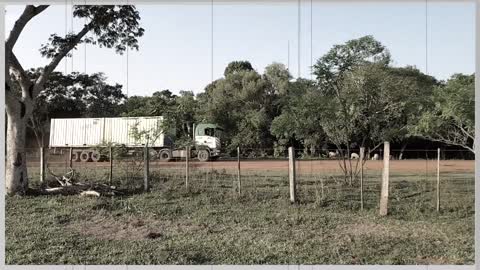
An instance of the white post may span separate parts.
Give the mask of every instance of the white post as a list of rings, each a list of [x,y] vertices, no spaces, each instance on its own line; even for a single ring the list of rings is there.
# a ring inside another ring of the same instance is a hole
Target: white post
[[[383,216],[387,215],[388,211],[388,207],[389,187],[389,167],[390,151],[390,147],[389,142],[384,142],[383,168],[382,179],[381,199],[380,200],[380,215]]]
[[[295,160],[295,152],[293,147],[289,147],[288,149],[289,155],[289,172],[290,200],[293,203],[297,202],[296,201],[296,179]]]
[[[241,194],[241,174],[240,157],[240,149],[241,148],[237,147],[237,179],[238,189],[238,193]]]
[[[190,150],[188,146],[186,147],[186,151],[185,168],[185,185],[187,191],[188,189],[189,173],[189,160]]]
[[[363,188],[363,182],[364,170],[363,172],[364,167],[365,151],[365,147],[360,147],[360,158],[359,156],[361,169],[360,174],[360,194],[361,206],[361,210],[365,209],[364,208]]]
[[[45,180],[45,165],[44,160],[45,156],[44,151],[44,147],[40,147],[40,181],[42,184]]]
[[[437,188],[436,192],[437,194],[436,209],[438,213],[440,209],[440,148],[438,148],[437,151]]]
[[[148,191],[149,189],[149,152],[148,145],[145,145],[144,150],[144,191]]]

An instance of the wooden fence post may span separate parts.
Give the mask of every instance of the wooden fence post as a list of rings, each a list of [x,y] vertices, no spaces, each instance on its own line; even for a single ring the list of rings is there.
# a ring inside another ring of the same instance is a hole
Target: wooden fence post
[[[440,210],[440,148],[438,148],[437,151],[437,188],[436,192],[437,197],[436,206],[436,211],[439,212]]]
[[[188,190],[189,173],[189,160],[190,150],[188,146],[187,145],[185,152],[186,150],[185,169],[185,185],[187,192]]]
[[[110,167],[109,176],[109,184],[112,185],[113,177],[113,159],[112,146],[110,146],[109,149],[109,163]]]
[[[42,184],[45,180],[45,162],[44,157],[45,159],[44,148],[42,147],[40,147],[40,181]]]
[[[237,181],[238,189],[238,193],[241,194],[241,173],[240,156],[240,149],[241,148],[237,147]]]
[[[365,153],[365,147],[360,147],[360,157],[359,157],[361,165],[360,178],[360,194],[361,206],[361,210],[365,209],[364,208],[363,188],[364,165]]]
[[[69,166],[71,169],[73,164],[71,163],[73,162],[72,159],[73,153],[73,149],[74,148],[70,147],[69,152]]]
[[[295,160],[295,152],[293,147],[289,147],[288,149],[289,157],[289,173],[290,201],[293,203],[297,202],[296,201],[296,179]]]
[[[149,189],[149,152],[148,145],[145,145],[144,150],[144,191],[148,191]]]
[[[381,195],[380,202],[380,215],[383,216],[387,215],[388,211],[388,207],[389,185],[389,167],[390,151],[390,147],[389,142],[385,141],[384,144],[383,166],[382,181]]]

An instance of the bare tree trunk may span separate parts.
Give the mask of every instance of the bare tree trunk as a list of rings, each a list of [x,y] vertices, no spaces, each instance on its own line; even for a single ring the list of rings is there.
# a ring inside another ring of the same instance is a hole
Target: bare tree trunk
[[[28,178],[26,162],[26,153],[25,149],[26,133],[26,118],[20,116],[20,112],[18,115],[8,115],[7,125],[6,150],[6,162],[5,166],[6,172],[6,190],[7,194],[11,195],[15,194],[24,195],[28,188]]]
[[[75,35],[66,46],[61,47],[58,52],[44,68],[40,76],[33,82],[29,77],[12,51],[16,42],[24,28],[31,19],[48,8],[48,5],[36,6],[28,5],[15,23],[8,38],[5,42],[5,92],[7,119],[6,152],[6,161],[5,165],[6,171],[5,178],[7,194],[11,195],[15,194],[24,195],[28,188],[28,179],[26,161],[26,153],[25,149],[27,120],[31,115],[34,104],[34,100],[43,89],[44,84],[63,58],[74,48],[93,27],[93,21],[85,25],[80,32]],[[13,90],[11,75],[15,76],[21,88],[21,97]]]
[[[310,153],[312,157],[315,157],[316,153],[316,149],[314,144],[311,144],[310,147]]]
[[[352,164],[350,156],[351,155],[350,152],[350,147],[348,143],[347,146],[347,156],[349,168],[348,167],[349,181],[349,185],[352,186],[353,182],[353,171]]]
[[[402,160],[404,152],[405,148],[406,150],[407,143],[404,143],[402,146],[401,150],[400,151],[399,160]]]
[[[339,150],[339,153],[342,159],[341,162],[339,159],[339,164],[344,174],[344,180],[345,184],[347,182],[348,174],[348,170],[346,162],[345,155],[342,149],[337,145],[337,149]],[[338,160],[338,156],[337,154],[337,158]]]

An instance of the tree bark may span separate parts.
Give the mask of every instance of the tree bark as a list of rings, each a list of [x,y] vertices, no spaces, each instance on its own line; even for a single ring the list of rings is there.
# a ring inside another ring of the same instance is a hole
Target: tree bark
[[[402,160],[405,149],[406,149],[407,143],[404,143],[402,146],[399,157],[399,160]]]
[[[7,127],[6,148],[6,194],[11,195],[15,194],[24,195],[28,188],[28,175],[27,173],[25,143],[26,139],[26,117],[21,117],[20,112],[16,113],[12,113],[8,114]]]
[[[6,148],[6,172],[5,177],[7,194],[11,195],[15,194],[24,195],[28,188],[28,179],[26,161],[26,153],[25,149],[27,121],[31,116],[35,99],[42,90],[45,83],[50,75],[60,62],[81,40],[92,28],[92,22],[85,25],[82,29],[73,39],[70,44],[62,48],[49,64],[45,66],[42,73],[36,81],[32,82],[16,57],[12,50],[19,36],[27,23],[35,16],[44,10],[49,6],[27,6],[22,14],[15,24],[5,44],[5,78],[6,82],[5,87],[6,110],[8,119],[7,123]],[[13,81],[11,76],[15,76],[21,88],[21,97],[13,91],[12,83]]]

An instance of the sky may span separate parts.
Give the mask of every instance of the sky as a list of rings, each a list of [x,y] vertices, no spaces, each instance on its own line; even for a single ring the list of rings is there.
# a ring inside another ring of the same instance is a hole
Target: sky
[[[295,77],[312,78],[310,66],[334,45],[367,35],[372,35],[389,49],[396,66],[411,65],[439,79],[445,80],[455,73],[473,73],[475,68],[475,2],[429,2],[427,11],[424,3],[415,2],[399,3],[351,3],[313,2],[313,9],[310,0],[302,0],[300,12],[300,47],[298,40],[298,7],[295,1],[288,3],[243,3],[217,4],[213,6],[213,36],[212,31],[212,8],[210,4],[186,4],[137,5],[145,33],[139,40],[139,51],[131,51],[121,56],[111,49],[80,45],[70,58],[60,63],[56,70],[69,73],[73,71],[92,73],[104,72],[110,82],[124,85],[124,93],[130,95],[149,95],[158,90],[169,89],[176,94],[182,89],[200,93],[211,80],[220,78],[227,64],[234,60],[248,60],[258,72],[262,73],[266,66],[274,62],[284,63]],[[71,5],[56,5],[50,7],[31,21],[24,30],[13,50],[25,68],[44,66],[49,60],[42,58],[38,50],[52,33],[65,34],[65,30],[77,32],[83,24],[83,20],[74,19],[72,28]],[[6,8],[5,26],[7,35],[25,6],[9,4]]]

